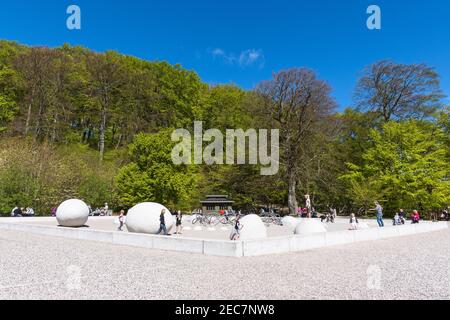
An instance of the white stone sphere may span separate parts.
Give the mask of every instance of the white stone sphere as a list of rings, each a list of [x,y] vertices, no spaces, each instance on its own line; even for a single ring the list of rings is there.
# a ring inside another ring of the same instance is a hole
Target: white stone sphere
[[[87,205],[83,201],[76,199],[72,199],[63,202],[57,209],[56,216],[57,221],[60,226],[69,227],[81,227],[85,225],[88,220],[89,216],[89,209]]]
[[[287,216],[282,218],[282,222],[283,226],[285,226],[289,228],[290,232],[294,232],[297,226],[300,222],[301,220],[300,218],[296,218],[291,216]]]
[[[157,203],[148,202],[144,203],[141,203],[135,206],[128,211],[126,222],[126,226],[129,232],[135,233],[156,234],[160,228],[160,215],[162,210],[165,209],[165,221],[166,227],[168,231],[173,227],[174,223],[174,218],[168,209],[162,205]]]
[[[240,219],[240,221],[242,228],[240,231],[240,240],[245,240],[262,239],[267,238],[267,229],[261,218],[254,214],[250,214],[252,215],[247,215]]]
[[[297,235],[307,235],[321,233],[326,233],[327,231],[323,224],[320,220],[314,219],[302,219],[296,227],[294,233]]]

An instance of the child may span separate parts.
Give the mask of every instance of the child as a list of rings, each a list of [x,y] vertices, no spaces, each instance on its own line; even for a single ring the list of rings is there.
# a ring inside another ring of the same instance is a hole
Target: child
[[[122,229],[124,224],[125,218],[125,211],[123,210],[120,211],[119,220],[119,224],[118,231],[123,231]]]
[[[393,224],[394,226],[401,225],[401,222],[400,217],[398,213],[396,213],[393,219]]]
[[[243,227],[240,222],[240,216],[237,216],[235,223],[235,225],[230,236],[230,240],[235,241],[239,240],[240,236],[240,231]]]
[[[358,226],[359,222],[354,213],[351,214],[350,223],[350,229],[348,230],[357,230],[358,228]]]
[[[418,224],[420,221],[420,215],[417,210],[414,210],[413,212],[412,219],[412,223],[414,224]]]
[[[177,212],[176,219],[176,230],[175,234],[182,234],[182,214],[180,210]]]

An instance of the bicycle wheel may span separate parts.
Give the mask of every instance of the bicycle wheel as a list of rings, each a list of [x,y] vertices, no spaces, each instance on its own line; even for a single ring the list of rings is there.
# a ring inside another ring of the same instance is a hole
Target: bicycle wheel
[[[209,219],[209,224],[213,226],[215,226],[220,223],[220,219],[219,218],[215,216],[211,216]]]

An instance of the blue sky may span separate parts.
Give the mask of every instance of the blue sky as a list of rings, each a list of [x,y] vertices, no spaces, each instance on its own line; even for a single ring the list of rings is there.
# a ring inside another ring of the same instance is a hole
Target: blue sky
[[[239,0],[216,1],[210,0],[123,0],[18,0],[14,1],[2,1],[0,8],[0,39],[17,40],[23,44],[57,46],[66,43],[85,46],[98,51],[111,49],[149,60],[162,60],[180,64],[199,73],[202,79],[210,84],[225,83],[234,83],[249,90],[260,81],[270,78],[273,72],[290,67],[307,67],[314,70],[334,88],[333,94],[342,108],[352,104],[352,95],[359,71],[369,64],[382,59],[390,59],[404,63],[425,63],[436,68],[442,78],[442,87],[445,93],[450,96],[450,1],[446,0],[312,0],[308,1],[266,0],[251,1]],[[66,27],[66,8],[73,3],[81,7],[82,13],[82,31],[69,31]],[[372,4],[380,5],[382,12],[382,31],[369,31],[366,26],[366,8]]]

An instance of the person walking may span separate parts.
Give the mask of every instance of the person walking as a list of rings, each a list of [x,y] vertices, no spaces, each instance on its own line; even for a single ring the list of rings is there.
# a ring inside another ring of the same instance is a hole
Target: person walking
[[[168,233],[165,222],[165,209],[162,209],[160,216],[160,228],[157,233],[158,236],[162,231],[167,237]]]
[[[240,216],[239,214],[236,218],[235,225],[230,236],[230,240],[232,241],[236,241],[239,240],[240,236],[240,231],[243,227],[240,222]]]
[[[182,213],[179,209],[176,216],[176,230],[175,234],[182,234]]]
[[[118,220],[119,220],[119,224],[118,231],[123,231],[123,228],[125,220],[125,211],[123,210],[121,210],[120,213]]]
[[[378,201],[374,201],[376,208],[371,210],[376,211],[377,222],[379,226],[380,227],[384,227],[383,216],[383,209],[381,205],[380,205]]]

